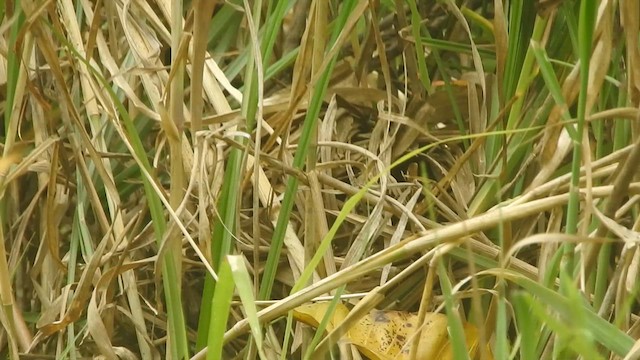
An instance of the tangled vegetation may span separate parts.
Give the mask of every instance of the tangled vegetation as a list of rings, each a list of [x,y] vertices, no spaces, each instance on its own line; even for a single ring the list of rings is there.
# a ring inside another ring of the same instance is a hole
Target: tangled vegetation
[[[640,59],[640,5],[637,0],[564,1],[412,0],[194,0],[188,1],[6,0],[0,8],[0,94],[2,156],[0,160],[0,349],[6,358],[203,359],[356,359],[373,354],[341,336],[371,309],[417,314],[418,324],[433,313],[445,314],[451,358],[504,359],[635,359],[640,357],[639,269]],[[312,329],[293,310],[319,300],[331,301]],[[406,359],[421,359],[418,336],[404,338]],[[336,306],[351,314],[331,323]],[[471,325],[476,349],[468,352]]]

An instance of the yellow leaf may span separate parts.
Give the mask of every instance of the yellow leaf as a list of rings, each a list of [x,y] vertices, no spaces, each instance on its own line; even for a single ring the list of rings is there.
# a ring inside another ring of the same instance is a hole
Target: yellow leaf
[[[293,310],[293,316],[296,320],[316,328],[318,327],[329,307],[330,302],[317,302],[319,303],[314,303],[303,305]],[[341,303],[338,303],[332,317],[327,325],[326,330],[331,332],[335,327],[336,325],[341,323],[345,318],[349,311],[346,306]]]
[[[409,360],[411,341],[419,326],[417,314],[399,311],[387,311],[373,310],[354,324],[345,336],[353,344],[366,356],[372,360]],[[423,324],[417,358],[422,359],[452,359],[452,350],[448,339],[447,322],[447,317],[439,313],[427,313]],[[295,309],[293,313],[295,319],[316,328],[327,311],[329,302],[304,305]],[[474,359],[478,346],[478,331],[472,324],[464,323],[465,335],[470,356]],[[327,331],[331,331],[337,325],[343,322],[349,311],[344,305],[338,304],[335,312],[327,327]],[[488,359],[492,359],[491,354],[487,346]]]
[[[404,346],[410,341],[418,326],[416,314],[398,311],[386,311],[374,310],[362,319],[349,332],[349,340],[358,347],[360,351],[372,360],[403,359],[408,359],[411,346]],[[418,352],[421,359],[428,359],[435,358],[447,341],[447,321],[446,316],[436,313],[430,313],[426,317]]]

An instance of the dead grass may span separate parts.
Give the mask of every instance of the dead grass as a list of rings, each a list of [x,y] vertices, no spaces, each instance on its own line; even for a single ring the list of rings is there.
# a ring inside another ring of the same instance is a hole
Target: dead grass
[[[478,337],[501,359],[513,352],[516,358],[636,358],[631,347],[638,336],[638,199],[640,56],[638,50],[639,8],[633,0],[601,1],[591,27],[579,27],[579,2],[540,1],[538,8],[483,1],[298,1],[279,18],[277,2],[175,2],[45,1],[8,1],[0,19],[0,89],[3,120],[0,177],[0,299],[3,305],[0,347],[8,358],[203,358],[208,339],[214,281],[228,254],[240,255],[247,266],[259,319],[264,325],[263,358],[302,358],[310,349],[313,330],[284,320],[292,308],[322,296],[342,294],[361,306],[420,312],[442,309],[483,329]],[[246,303],[234,296],[224,336],[223,358],[257,358]],[[590,31],[588,83],[581,82],[578,49]],[[333,356],[358,359],[358,352],[342,343]],[[578,329],[588,335],[583,343],[571,337]]]

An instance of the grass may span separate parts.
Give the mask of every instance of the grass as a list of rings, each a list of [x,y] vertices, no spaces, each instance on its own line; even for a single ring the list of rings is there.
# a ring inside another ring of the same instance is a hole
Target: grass
[[[479,350],[477,359],[631,359],[637,356],[640,253],[637,248],[640,144],[638,131],[640,5],[633,1],[610,2],[373,1],[228,1],[148,2],[62,1],[42,3],[23,0],[0,5],[0,113],[2,118],[0,172],[0,357],[82,358],[198,359],[357,358],[357,350],[325,331],[330,313],[315,330],[295,321],[291,310],[320,297],[343,302],[357,314],[371,308],[407,311],[423,316],[430,311],[446,312],[454,359],[466,359],[464,322],[472,322],[493,354]],[[421,358],[414,349],[406,358]]]

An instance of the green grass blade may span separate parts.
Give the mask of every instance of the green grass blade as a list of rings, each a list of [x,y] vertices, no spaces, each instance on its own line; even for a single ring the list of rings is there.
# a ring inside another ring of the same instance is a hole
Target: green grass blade
[[[233,148],[230,152],[227,166],[225,170],[225,176],[218,205],[218,213],[220,217],[215,219],[212,234],[211,250],[212,258],[212,265],[214,270],[218,271],[218,267],[223,263],[226,256],[230,253],[231,245],[236,233],[236,215],[239,191],[240,168],[242,164],[243,151],[239,149]],[[196,343],[196,348],[200,349],[205,346],[209,338],[208,329],[211,327],[209,323],[214,315],[211,306],[211,300],[215,293],[215,282],[211,275],[206,274],[198,325],[198,335]]]
[[[453,360],[469,360],[469,354],[467,348],[463,326],[458,314],[458,305],[455,304],[455,299],[452,290],[452,286],[443,261],[439,258],[437,268],[440,285],[445,301],[446,312],[448,320],[449,340],[453,353]]]
[[[591,333],[592,337],[607,349],[620,356],[626,355],[633,346],[635,342],[631,337],[606,320],[602,318],[591,309],[584,308],[582,311],[584,318],[584,329]],[[546,287],[541,284],[514,272],[503,270],[501,276],[517,284],[536,297],[540,303],[545,305],[559,314],[565,314],[569,317],[572,312],[572,308],[577,306],[584,307],[584,303],[577,303],[555,291]]]
[[[536,360],[540,358],[539,354],[537,352],[538,341],[540,334],[540,325],[536,318],[531,313],[531,307],[525,298],[528,294],[521,292],[515,292],[512,297],[512,301],[515,312],[515,320],[520,340],[520,358],[523,360]]]
[[[215,288],[215,293],[213,297],[211,307],[216,310],[212,313],[209,331],[208,332],[209,337],[207,342],[208,346],[207,360],[223,359],[223,336],[227,328],[227,324],[231,302],[234,292],[234,283],[230,265],[227,261],[223,261],[219,266],[218,277],[218,281]]]
[[[419,78],[424,88],[427,92],[431,92],[431,82],[426,63],[426,56],[424,56],[424,48],[422,43],[421,28],[421,17],[416,4],[416,0],[407,0],[411,14],[411,29],[412,35],[415,40],[415,52],[418,65],[419,74]]]
[[[280,212],[274,232],[260,288],[259,299],[266,299],[270,296],[274,281],[278,262],[282,250],[284,237],[298,186],[298,178],[290,177],[287,182]],[[314,86],[301,133],[292,166],[296,169],[302,169],[307,156],[308,149],[311,141],[311,136],[316,126],[317,120],[335,63],[335,56],[329,60]],[[336,21],[334,31],[331,37],[330,48],[336,45],[335,42],[350,16],[355,16],[349,12],[356,4],[355,0],[342,2],[343,10]]]
[[[314,351],[322,339],[325,332],[326,328],[333,316],[335,312],[337,306],[340,302],[340,297],[344,291],[345,287],[343,286],[336,290],[335,294],[328,307],[321,321],[316,329],[316,331],[303,357],[304,360],[309,360],[314,358]]]
[[[497,305],[496,328],[496,336],[495,355],[496,359],[509,359],[508,338],[508,317],[506,305],[506,301],[503,295],[499,294]],[[499,287],[504,291],[504,285],[500,283]]]
[[[265,360],[268,359],[265,355],[262,341],[263,337],[262,332],[262,328],[257,316],[257,310],[255,304],[255,298],[253,294],[253,283],[250,278],[249,273],[245,265],[243,256],[229,256],[228,259],[231,270],[244,311],[249,321],[252,335],[257,347],[258,355],[259,353],[261,359]]]
[[[546,87],[549,91],[557,105],[562,109],[562,115],[565,121],[568,123],[572,120],[567,104],[562,93],[562,90],[546,52],[537,41],[532,41],[531,46],[533,53],[536,58],[537,62],[546,85]],[[568,125],[566,128],[569,132],[573,139],[577,140],[577,135],[572,125]]]

